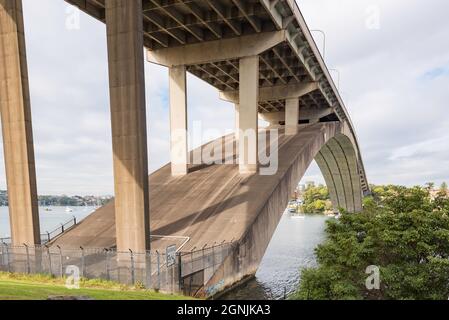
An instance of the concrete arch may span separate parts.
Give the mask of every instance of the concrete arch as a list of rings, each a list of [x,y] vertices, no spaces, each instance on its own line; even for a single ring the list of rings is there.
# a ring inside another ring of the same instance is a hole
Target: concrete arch
[[[332,202],[335,210],[343,209],[352,213],[361,211],[362,207],[362,195],[363,191],[358,167],[359,168],[356,149],[352,143],[351,139],[343,134],[339,134],[329,140],[316,155],[315,159],[323,175],[329,190]]]

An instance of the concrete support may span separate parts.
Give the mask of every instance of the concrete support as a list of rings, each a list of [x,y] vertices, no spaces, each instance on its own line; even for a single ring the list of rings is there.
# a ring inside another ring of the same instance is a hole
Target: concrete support
[[[239,139],[239,128],[240,126],[239,121],[240,106],[239,104],[235,104],[235,140],[238,141]]]
[[[291,98],[293,99],[288,99],[286,100],[285,115],[285,134],[288,135],[295,135],[298,133],[299,113],[299,99],[297,98]]]
[[[240,129],[239,136],[239,165],[240,173],[243,174],[256,173],[258,169],[258,117],[259,85],[259,56],[251,56],[240,59],[240,86],[239,90],[240,94],[239,129]]]
[[[29,89],[23,16],[21,0],[0,0],[0,106],[2,125],[7,184],[9,201],[9,209],[12,241],[14,246],[25,244],[29,246],[40,244],[40,234],[34,153]]]
[[[135,253],[145,252],[149,247],[149,240],[149,209],[148,168],[144,69],[142,11],[142,0],[106,0],[106,17],[109,66],[112,131],[114,162],[116,227],[117,251],[126,252],[131,249]]]
[[[187,126],[187,111],[186,66],[178,66],[169,68],[170,113],[171,155],[172,176],[180,176],[188,174],[188,149]]]
[[[284,29],[278,31],[264,32],[236,37],[197,43],[148,51],[147,56],[148,61],[154,63],[170,67],[172,66],[202,64],[240,58],[250,56],[256,56],[274,47],[283,42],[287,39],[287,33]]]

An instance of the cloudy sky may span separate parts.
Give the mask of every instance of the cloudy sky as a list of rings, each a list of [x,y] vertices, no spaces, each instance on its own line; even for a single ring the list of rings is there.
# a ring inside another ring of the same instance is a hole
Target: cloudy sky
[[[409,185],[449,181],[449,119],[447,115],[449,95],[449,22],[447,15],[449,4],[448,0],[297,0],[311,29],[323,29],[327,36],[326,60],[330,68],[338,69],[341,76],[341,91],[358,133],[369,181],[378,184],[392,183]],[[81,13],[80,29],[74,30],[66,29],[66,19],[73,11],[61,0],[23,0],[24,6],[31,96],[39,194],[113,194],[112,159],[105,26]],[[168,161],[168,78],[166,69],[146,63],[146,73],[150,159],[150,170],[155,170]],[[232,105],[219,100],[215,89],[193,77],[189,77],[189,122],[202,121],[204,130],[219,129],[222,133],[233,128],[234,118]],[[0,189],[6,188],[2,148],[0,148]],[[319,170],[313,165],[304,179],[322,181]],[[321,47],[322,39],[320,33],[315,33],[317,44]]]

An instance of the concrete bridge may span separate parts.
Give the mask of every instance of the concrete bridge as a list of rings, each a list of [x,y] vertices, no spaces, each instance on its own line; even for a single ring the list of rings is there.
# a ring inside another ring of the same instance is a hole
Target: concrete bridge
[[[119,251],[143,252],[150,249],[163,249],[163,241],[152,241],[151,235],[166,237],[183,237],[189,240],[183,249],[200,248],[207,244],[231,241],[237,245],[213,276],[204,279],[204,287],[220,283],[225,287],[255,273],[291,195],[310,164],[315,158],[324,176],[335,208],[355,212],[361,211],[363,194],[369,191],[357,138],[348,113],[296,3],[291,0],[66,0],[106,24],[108,48],[115,189],[115,201],[97,211],[52,243],[67,247],[115,247]],[[34,156],[22,7],[21,0],[0,0],[0,102],[13,244],[39,245],[40,239]],[[217,88],[221,98],[234,104],[236,116],[236,134],[218,139],[216,144],[231,152],[216,153],[216,164],[190,164],[195,155],[209,149],[207,145],[190,152],[187,146],[187,102],[186,75],[188,71]],[[171,163],[148,177],[147,140],[144,71],[144,46],[148,61],[169,67],[170,91]],[[278,145],[277,170],[271,175],[259,174],[265,165],[256,160],[272,150],[274,145]],[[259,128],[258,118],[269,121],[270,128]],[[269,142],[262,145],[257,142],[266,137]],[[254,140],[247,132],[256,132]]]

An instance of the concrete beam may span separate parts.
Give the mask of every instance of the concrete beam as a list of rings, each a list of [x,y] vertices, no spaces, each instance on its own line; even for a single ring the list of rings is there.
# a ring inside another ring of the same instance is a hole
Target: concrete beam
[[[240,59],[240,93],[239,130],[239,169],[241,174],[249,174],[256,173],[258,169],[258,113],[259,87],[258,83],[259,75],[259,56],[253,56]]]
[[[144,68],[142,12],[142,0],[106,0],[106,9],[107,44],[108,48],[112,130],[114,160],[115,202],[117,248],[118,252],[128,252],[128,250],[139,253],[145,252],[149,247],[150,242],[148,172],[147,141]]]
[[[171,145],[171,167],[173,176],[177,176],[186,175],[188,171],[188,151],[187,128],[187,107],[186,66],[178,66],[176,67],[171,67],[169,71],[170,110],[170,123]]]
[[[9,209],[12,244],[18,246],[25,244],[29,246],[40,244],[40,232],[35,167],[31,112],[25,40],[22,6],[22,0],[0,0],[0,107],[2,126],[7,185],[9,201]]]
[[[294,98],[299,98],[310,93],[319,89],[317,82],[312,82],[296,85],[286,85],[266,87],[259,88],[259,102],[260,102],[289,99]],[[239,102],[239,91],[220,91],[220,99],[230,102],[235,103]]]
[[[328,108],[316,110],[315,108],[306,108],[302,107],[299,116],[299,120],[309,120],[316,123],[320,119],[335,112],[335,108]],[[282,121],[285,121],[285,114],[284,110],[279,112],[263,113],[259,115],[263,120],[273,124],[277,124]]]
[[[241,58],[258,55],[272,48],[286,40],[286,30],[268,32],[242,36],[235,38],[217,40],[186,45],[177,47],[160,49],[159,50],[147,51],[147,61],[169,67],[183,65],[191,65],[208,63]]]
[[[295,135],[298,133],[299,111],[299,99],[297,98],[286,99],[285,124],[285,134],[289,136],[291,135]]]

